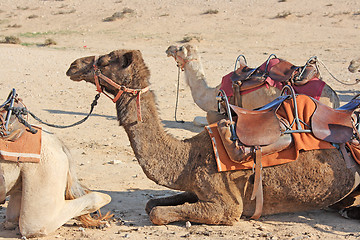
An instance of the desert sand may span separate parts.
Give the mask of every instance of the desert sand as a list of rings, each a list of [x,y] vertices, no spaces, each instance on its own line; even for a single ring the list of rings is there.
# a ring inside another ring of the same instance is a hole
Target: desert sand
[[[0,5],[0,40],[6,43],[11,35],[21,41],[16,44],[0,44],[0,73],[1,99],[5,100],[11,89],[15,88],[29,110],[45,121],[57,124],[70,124],[83,118],[88,112],[96,92],[94,86],[84,82],[74,83],[64,74],[72,61],[83,56],[105,54],[116,49],[140,49],[151,72],[151,88],[157,96],[158,110],[166,131],[181,139],[190,137],[202,131],[203,127],[196,126],[191,122],[195,116],[206,116],[204,112],[194,104],[190,92],[184,81],[184,76],[180,75],[180,96],[177,117],[186,123],[175,123],[174,113],[177,78],[177,68],[174,60],[166,56],[165,51],[169,45],[180,45],[188,41],[198,46],[209,85],[214,86],[220,83],[222,76],[233,70],[236,57],[240,54],[246,55],[249,66],[256,67],[263,63],[269,54],[273,53],[297,65],[303,65],[311,56],[317,56],[337,79],[351,82],[360,75],[348,73],[347,67],[351,59],[360,56],[360,0],[305,0],[301,1],[289,0],[136,0],[1,0]],[[118,126],[114,104],[103,95],[91,116],[85,123],[72,128],[62,129],[44,127],[56,134],[70,149],[77,166],[77,172],[83,183],[91,189],[111,194],[112,202],[103,208],[102,212],[113,211],[114,219],[103,229],[83,229],[76,220],[72,220],[52,234],[41,239],[261,239],[360,239],[360,221],[342,218],[337,212],[323,210],[266,216],[257,221],[243,219],[234,226],[213,226],[193,223],[188,229],[184,222],[170,224],[166,226],[156,226],[151,223],[144,209],[149,198],[166,196],[175,192],[158,185],[147,179],[134,156],[125,132]],[[359,85],[349,86],[341,84],[331,77],[325,68],[320,68],[323,78],[338,94],[343,104],[360,91]],[[20,239],[19,230],[7,230],[0,225],[0,239]],[[0,219],[5,219],[6,203],[0,207]],[[30,118],[31,123],[40,124]]]

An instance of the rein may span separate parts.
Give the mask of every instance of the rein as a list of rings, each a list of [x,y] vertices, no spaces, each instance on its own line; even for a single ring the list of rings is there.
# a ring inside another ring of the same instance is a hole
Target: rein
[[[133,95],[136,96],[137,114],[138,121],[142,122],[141,107],[141,94],[146,92],[149,91],[149,87],[146,87],[142,89],[131,89],[121,85],[119,85],[109,78],[101,73],[101,72],[97,65],[98,61],[98,57],[96,56],[95,55],[94,65],[93,63],[94,73],[94,78],[96,87],[99,94],[103,93],[105,95],[109,98],[115,103],[116,103],[123,93],[128,93]],[[103,87],[99,84],[101,79],[103,80],[115,88],[118,89],[118,92],[114,98],[113,98],[107,94],[103,91]]]
[[[184,123],[184,121],[182,120],[177,120],[177,110],[178,106],[179,92],[179,88],[180,70],[183,71],[184,71],[185,65],[189,62],[197,60],[198,59],[192,59],[188,60],[176,55],[172,54],[172,56],[175,60],[177,63],[178,70],[177,83],[177,93],[176,97],[175,114],[175,121],[178,123]]]
[[[351,86],[355,85],[359,83],[360,83],[360,79],[355,79],[355,82],[354,83],[350,83],[342,81],[338,79],[332,74],[324,63],[317,58],[315,57],[314,56],[315,60],[316,60],[324,67],[333,79],[340,83],[344,85]]]

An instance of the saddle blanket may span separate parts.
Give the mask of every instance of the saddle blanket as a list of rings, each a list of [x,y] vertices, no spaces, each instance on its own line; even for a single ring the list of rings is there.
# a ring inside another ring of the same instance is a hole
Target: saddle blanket
[[[17,162],[29,162],[38,163],[40,160],[41,146],[42,128],[34,126],[32,127],[38,130],[36,134],[32,134],[32,133],[26,130],[24,132],[19,139],[13,142],[13,141],[0,140],[0,159],[5,160]]]
[[[292,133],[293,143],[290,147],[280,152],[264,156],[262,156],[262,167],[268,167],[288,163],[297,159],[300,151],[306,151],[320,149],[333,149],[335,148],[331,143],[317,139],[312,133]],[[218,169],[219,172],[224,171],[248,169],[252,169],[254,164],[253,160],[243,163],[237,163],[232,161],[228,156],[217,129],[217,123],[215,123],[205,127],[209,134],[212,141],[213,147]],[[300,94],[296,99],[298,107],[298,115],[309,127],[310,125],[311,117],[316,107],[315,103],[309,98]],[[290,99],[283,102],[277,112],[278,115],[286,119],[291,123],[294,119],[293,114],[293,100]],[[300,126],[304,129],[309,129],[302,122]],[[294,131],[296,127],[294,123],[293,129]],[[260,122],[258,127],[261,127]]]
[[[317,78],[313,78],[305,84],[301,86],[293,86],[295,93],[300,94],[304,94],[312,97],[319,100],[325,85],[325,82]],[[228,97],[233,96],[232,82],[231,77],[234,72],[230,72],[230,73],[226,75],[222,78],[221,87],[220,89],[225,91],[225,92]],[[255,91],[260,88],[265,87],[269,88],[269,86],[275,87],[279,89],[283,88],[285,84],[283,83],[272,80],[270,77],[267,77],[264,84],[253,89],[245,91],[240,92],[240,95],[244,95],[253,91]],[[269,69],[281,61],[278,59],[271,59],[269,62],[268,69]],[[260,70],[265,71],[266,62],[260,66]]]

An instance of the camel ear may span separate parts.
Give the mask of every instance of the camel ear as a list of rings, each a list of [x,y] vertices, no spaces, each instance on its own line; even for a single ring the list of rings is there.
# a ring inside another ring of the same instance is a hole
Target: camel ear
[[[133,54],[132,52],[128,52],[123,55],[122,63],[122,67],[125,68],[129,67],[132,64],[133,60]]]

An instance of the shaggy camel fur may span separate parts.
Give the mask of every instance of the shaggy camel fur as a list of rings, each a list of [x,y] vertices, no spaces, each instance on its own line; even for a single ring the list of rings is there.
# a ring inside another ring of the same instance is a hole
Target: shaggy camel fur
[[[186,82],[190,87],[192,96],[196,104],[203,110],[207,112],[213,111],[217,111],[217,105],[216,96],[222,84],[220,84],[214,88],[208,87],[204,71],[202,65],[201,60],[196,47],[189,44],[187,44],[179,48],[175,46],[170,46],[166,52],[168,56],[172,56],[184,70]],[[242,96],[242,107],[248,109],[252,109],[260,107],[270,102],[281,94],[281,90],[275,87],[268,86],[269,88],[264,87],[246,94]],[[331,107],[335,108],[339,107],[339,99],[335,91],[331,87],[326,84],[321,95],[320,100],[323,103]]]
[[[353,73],[358,72],[360,72],[360,58],[356,59],[351,60],[350,64],[349,65],[348,70]]]
[[[5,196],[1,196],[0,190],[0,202],[4,201],[6,196],[11,196],[6,211],[6,219],[4,226],[9,229],[14,229],[18,224],[21,235],[27,237],[34,237],[46,235],[54,231],[72,218],[78,217],[87,224],[102,224],[101,219],[92,219],[88,214],[96,211],[105,205],[109,203],[111,199],[109,195],[97,192],[92,192],[82,186],[77,179],[71,163],[71,157],[69,151],[60,140],[56,138],[53,134],[43,130],[42,135],[42,141],[40,163],[19,163],[0,160],[0,177],[6,185],[0,188],[5,190]]]
[[[173,196],[151,200],[147,203],[146,208],[152,222],[159,225],[177,221],[188,221],[209,224],[234,224],[242,215],[251,216],[255,208],[255,202],[250,200],[252,185],[247,188],[245,186],[252,172],[251,170],[222,172],[218,172],[210,138],[206,130],[191,138],[180,141],[164,131],[163,127],[158,116],[154,93],[150,90],[141,95],[141,107],[142,121],[138,121],[138,99],[131,89],[143,89],[149,87],[150,72],[145,64],[140,51],[117,50],[105,55],[99,56],[96,66],[100,72],[117,83],[113,84],[99,80],[104,90],[112,95],[118,95],[119,89],[126,90],[116,101],[117,118],[120,124],[125,129],[136,157],[146,176],[156,183],[166,187],[184,192]],[[355,173],[345,166],[344,160],[337,149],[301,152],[298,160],[287,164],[263,169],[263,180],[264,198],[263,215],[271,214],[302,211],[323,208],[339,200],[348,194],[353,188],[355,184]],[[94,55],[74,60],[66,74],[74,81],[85,81],[94,84]]]

